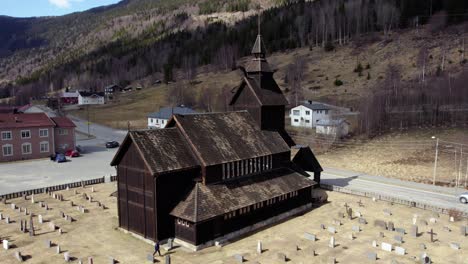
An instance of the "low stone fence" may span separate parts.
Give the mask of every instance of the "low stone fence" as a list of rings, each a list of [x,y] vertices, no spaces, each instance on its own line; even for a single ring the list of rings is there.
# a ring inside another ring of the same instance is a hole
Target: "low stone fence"
[[[398,197],[387,196],[372,192],[365,192],[361,191],[353,190],[347,188],[325,184],[320,184],[321,188],[332,191],[336,191],[342,193],[367,197],[373,198],[374,196],[378,200],[380,200],[394,203],[422,209],[449,215],[449,211],[454,208],[446,208],[435,206],[429,204],[417,202],[405,199],[397,198]],[[460,211],[463,217],[468,217],[468,212],[464,211]]]
[[[58,185],[28,190],[18,192],[2,195],[0,195],[0,200],[4,198],[8,199],[12,199],[24,196],[25,195],[39,194],[49,192],[64,190],[68,188],[76,188],[88,185],[93,185],[98,184],[105,183],[105,175],[104,177],[87,180],[83,180],[78,182],[69,183]],[[111,176],[111,182],[113,177],[117,178],[115,177],[117,176]]]

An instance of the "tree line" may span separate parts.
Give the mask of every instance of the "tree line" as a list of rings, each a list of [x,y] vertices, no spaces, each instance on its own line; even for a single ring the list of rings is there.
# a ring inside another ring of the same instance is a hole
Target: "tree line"
[[[99,90],[110,84],[119,83],[123,84],[150,76],[162,76],[165,81],[172,81],[178,78],[186,79],[186,73],[177,77],[176,72],[184,69],[184,61],[190,61],[191,68],[210,64],[219,70],[233,70],[238,59],[249,54],[257,33],[257,17],[251,17],[241,21],[234,26],[228,26],[221,22],[210,23],[193,31],[184,30],[175,32],[168,29],[164,31],[164,24],[157,25],[159,34],[155,36],[148,31],[136,38],[124,35],[115,41],[89,53],[64,64],[54,65],[38,71],[28,77],[19,79],[13,84],[6,85],[0,93],[3,97],[16,95],[18,105],[27,102],[30,97],[39,97],[49,92],[58,90],[69,86],[79,89]],[[268,53],[303,47],[321,47],[331,49],[337,45],[345,45],[353,39],[371,32],[382,32],[387,35],[397,28],[417,27],[428,22],[432,15],[440,11],[446,11],[448,24],[458,23],[467,20],[468,2],[455,0],[414,0],[410,1],[392,0],[327,0],[309,2],[310,1],[285,1],[283,5],[264,11],[261,16],[261,32],[267,44]],[[178,14],[181,23],[189,17]]]

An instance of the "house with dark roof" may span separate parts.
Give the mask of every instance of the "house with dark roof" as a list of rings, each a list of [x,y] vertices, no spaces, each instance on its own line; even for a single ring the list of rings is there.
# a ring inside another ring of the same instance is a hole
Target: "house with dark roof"
[[[322,168],[309,147],[296,145],[284,128],[284,115],[287,102],[275,81],[266,59],[262,39],[259,34],[252,52],[254,57],[244,71],[244,76],[230,103],[232,112],[172,115],[165,128],[160,129],[129,132],[111,163],[117,170],[119,227],[139,236],[154,241],[162,241],[174,237],[177,244],[195,250],[226,241],[312,209],[314,187],[319,185]],[[315,175],[311,178],[306,171]]]
[[[182,114],[180,115],[196,113],[195,111],[188,107],[181,105],[182,106],[172,107],[165,107],[161,108],[158,112],[152,113],[149,114],[147,118],[148,118],[148,129],[159,129],[164,128],[171,117],[175,114]]]
[[[49,117],[44,113],[18,113],[16,114],[0,114],[0,162],[34,159],[45,158],[56,152],[63,152],[75,148],[75,124],[69,119],[65,117]]]

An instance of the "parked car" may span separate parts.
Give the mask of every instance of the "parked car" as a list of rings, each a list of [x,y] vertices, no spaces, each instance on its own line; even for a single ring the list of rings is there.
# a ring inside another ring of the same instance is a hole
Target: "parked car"
[[[58,153],[57,155],[56,153],[55,160],[58,163],[62,163],[67,161],[66,156],[63,154]]]
[[[66,150],[65,156],[72,157],[80,157],[80,152],[76,150],[68,150],[67,152]]]
[[[115,141],[108,141],[110,142],[106,142],[106,148],[115,148],[119,147],[119,143]]]
[[[459,195],[459,201],[462,203],[467,204],[468,202],[468,192],[466,192]]]

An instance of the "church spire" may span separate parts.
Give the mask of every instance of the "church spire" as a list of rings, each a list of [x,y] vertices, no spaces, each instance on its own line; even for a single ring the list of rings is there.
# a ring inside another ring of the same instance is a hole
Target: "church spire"
[[[271,73],[273,72],[268,64],[267,60],[266,59],[266,50],[263,39],[261,34],[260,19],[260,13],[258,16],[258,32],[257,37],[251,52],[254,57],[251,61],[247,63],[246,68],[247,73],[251,74],[258,73]]]

